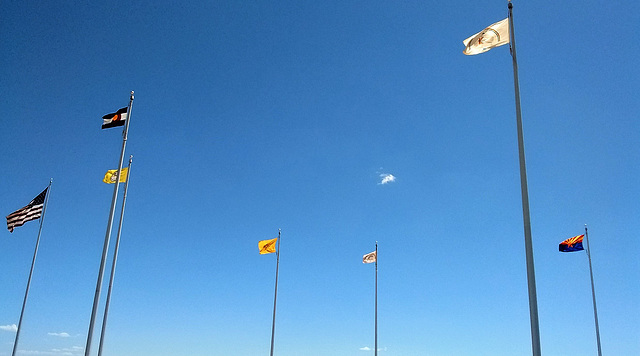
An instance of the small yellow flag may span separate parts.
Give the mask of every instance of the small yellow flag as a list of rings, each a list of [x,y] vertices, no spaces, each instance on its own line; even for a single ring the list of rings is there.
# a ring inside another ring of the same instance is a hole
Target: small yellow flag
[[[103,181],[105,183],[110,184],[114,184],[117,178],[116,179],[117,174],[117,170],[108,170],[105,175]],[[128,167],[126,167],[121,170],[119,183],[123,183],[126,182],[128,177]]]
[[[262,254],[267,254],[276,252],[276,243],[278,239],[279,238],[273,238],[275,239],[265,240],[259,241],[259,253]]]

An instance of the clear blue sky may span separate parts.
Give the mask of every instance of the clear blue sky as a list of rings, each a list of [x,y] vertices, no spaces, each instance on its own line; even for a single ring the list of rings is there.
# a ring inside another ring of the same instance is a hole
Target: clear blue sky
[[[257,241],[282,235],[275,351],[277,356],[373,356],[374,266],[361,264],[361,258],[379,243],[379,356],[498,356],[531,355],[531,344],[511,56],[507,45],[476,56],[463,56],[462,40],[507,16],[507,2],[343,1],[258,1],[37,2],[3,2],[0,8],[0,100],[3,109],[0,145],[6,174],[0,187],[0,213],[7,215],[28,203],[54,178],[20,340],[18,355],[83,355],[113,187],[101,182],[105,171],[116,167],[121,146],[121,129],[100,130],[101,116],[127,105],[131,89],[135,97],[126,156],[134,155],[121,245],[104,352],[104,356],[255,356],[269,353],[276,255],[258,255]],[[637,229],[640,220],[638,91],[639,87],[638,3],[515,1],[514,7],[542,349],[543,355],[596,355],[596,345],[588,264],[585,252],[560,254],[558,243],[589,228],[603,355],[640,355],[640,250]],[[38,229],[36,221],[0,236],[0,356],[10,356]],[[380,185],[384,174],[394,175],[395,181]],[[100,317],[92,350],[97,351]]]

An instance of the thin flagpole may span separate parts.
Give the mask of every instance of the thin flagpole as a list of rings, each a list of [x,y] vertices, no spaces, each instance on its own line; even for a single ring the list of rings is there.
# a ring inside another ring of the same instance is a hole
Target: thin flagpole
[[[591,284],[593,303],[595,323],[595,327],[597,340],[598,356],[602,356],[601,350],[601,346],[599,328],[597,312],[596,301],[595,290],[593,276],[591,259],[590,254],[590,249],[588,235],[587,226],[585,223],[585,237],[587,244],[587,254],[589,263],[589,267],[591,280]]]
[[[532,345],[533,356],[541,356],[537,300],[532,239],[531,234],[531,227],[528,194],[524,143],[520,99],[517,59],[512,6],[511,0],[508,5],[509,13],[510,40],[513,63],[514,81],[518,140],[520,171],[523,214],[527,272],[529,299]]]
[[[377,307],[378,295],[377,297],[378,285],[378,257],[377,250],[378,244],[376,240],[376,245],[375,252],[376,250],[375,272],[375,333],[374,350],[374,355],[377,356],[378,347],[377,332],[378,309]]]
[[[131,90],[130,98],[130,102],[128,107],[126,123],[123,132],[123,140],[121,152],[119,160],[118,168],[112,201],[109,216],[105,238],[99,272],[94,299],[87,339],[85,350],[85,356],[89,356],[91,351],[91,345],[97,310],[101,293],[101,289],[105,266],[106,259],[108,251],[113,220],[114,216],[119,184],[120,175],[124,158],[129,126],[132,115],[132,109],[134,97],[134,92]]]
[[[98,351],[98,356],[102,355],[103,346],[110,302],[117,261],[122,227],[129,182],[129,179],[131,175],[132,156],[130,156],[128,167],[127,178],[125,184],[119,224],[111,269],[110,278],[102,324],[101,332]],[[119,185],[119,178],[115,183]]]
[[[274,298],[274,305],[273,314],[271,342],[270,356],[273,356],[274,350],[275,323],[276,311],[277,292],[278,280],[279,258],[280,244],[281,238],[281,231],[279,228],[278,241],[278,242],[276,250],[277,261],[276,268],[275,291]]]
[[[15,356],[17,349],[23,318],[25,308],[28,297],[29,290],[37,254],[40,240],[43,223],[46,210],[50,194],[53,179],[51,178],[47,190],[45,202],[43,208],[42,214],[40,218],[40,223],[39,230],[35,247],[31,266],[29,275],[22,307],[21,311],[18,325],[15,339],[13,347],[12,356]]]

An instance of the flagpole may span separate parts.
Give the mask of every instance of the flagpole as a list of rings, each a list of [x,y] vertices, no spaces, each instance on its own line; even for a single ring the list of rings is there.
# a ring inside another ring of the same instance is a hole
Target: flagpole
[[[277,290],[278,282],[279,257],[280,245],[281,230],[279,228],[278,241],[278,242],[276,250],[277,261],[276,268],[275,291],[274,298],[274,305],[273,314],[271,342],[270,356],[273,356],[274,348],[275,323],[276,311]]]
[[[47,190],[45,202],[43,208],[42,214],[40,218],[40,223],[39,230],[35,247],[31,266],[21,311],[18,325],[15,339],[13,347],[12,356],[15,356],[16,354],[23,317],[24,312],[30,288],[31,281],[39,245],[43,223],[46,210],[50,193],[50,189],[52,185],[52,177],[51,179]]]
[[[118,193],[119,181],[123,163],[128,133],[129,126],[132,114],[132,108],[134,97],[134,92],[131,90],[130,97],[130,102],[128,107],[126,123],[123,132],[123,140],[116,179],[107,227],[98,277],[90,322],[85,350],[85,356],[90,356],[91,345],[97,310],[101,293],[101,289],[105,266],[106,259],[108,251],[113,220],[115,212],[115,207]]]
[[[516,109],[518,142],[520,167],[521,187],[523,214],[527,272],[529,300],[532,346],[533,356],[541,356],[538,314],[534,264],[529,206],[527,182],[523,132],[520,99],[518,72],[514,26],[511,0],[508,3],[509,15],[510,37],[511,51],[513,62],[515,97]]]
[[[110,278],[102,324],[99,346],[98,351],[98,356],[102,356],[103,345],[108,315],[113,284],[115,273],[120,241],[122,227],[129,182],[129,178],[131,175],[132,156],[131,154],[128,165],[127,178],[125,184],[120,218],[112,263]],[[115,183],[119,185],[119,178]]]
[[[377,332],[377,325],[378,313],[377,302],[378,298],[377,294],[378,284],[378,259],[377,250],[378,244],[376,240],[376,245],[375,252],[376,250],[375,272],[375,333],[374,350],[374,355],[377,356],[378,347]]]
[[[589,263],[589,267],[591,280],[591,284],[593,303],[595,323],[595,327],[597,340],[598,356],[602,356],[601,350],[601,346],[599,330],[598,318],[597,313],[596,300],[594,284],[593,276],[591,259],[590,254],[590,249],[588,235],[587,226],[585,223],[585,237],[587,244],[587,254]]]

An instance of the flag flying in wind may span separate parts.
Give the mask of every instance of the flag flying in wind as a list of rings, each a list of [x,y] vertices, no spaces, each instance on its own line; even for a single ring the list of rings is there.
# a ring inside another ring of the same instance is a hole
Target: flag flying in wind
[[[582,242],[583,242],[584,235],[579,235],[568,239],[564,241],[559,244],[559,251],[562,252],[572,252],[577,251],[584,250]]]
[[[373,251],[375,252],[372,252],[363,256],[363,263],[372,263],[377,261],[377,251]]]
[[[276,252],[276,243],[278,239],[279,238],[273,238],[275,239],[265,240],[259,241],[259,253],[262,254],[267,254]]]
[[[114,184],[117,178],[117,170],[108,170],[105,175],[103,179],[103,182],[109,184]],[[128,167],[126,167],[121,169],[119,182],[122,183],[126,182],[128,177]]]
[[[103,120],[102,129],[120,126],[124,125],[128,115],[127,112],[129,108],[125,107],[118,110],[117,112],[108,114],[103,116]]]
[[[7,228],[11,233],[15,227],[22,226],[26,222],[40,218],[42,214],[45,198],[48,188],[48,186],[45,190],[36,197],[26,206],[12,213],[6,217],[7,221]]]
[[[480,32],[468,38],[463,41],[465,48],[463,52],[466,55],[473,55],[483,53],[493,48],[509,43],[509,20],[508,18],[492,24]]]

